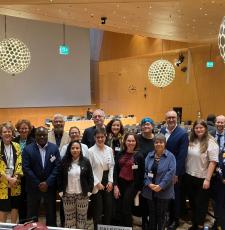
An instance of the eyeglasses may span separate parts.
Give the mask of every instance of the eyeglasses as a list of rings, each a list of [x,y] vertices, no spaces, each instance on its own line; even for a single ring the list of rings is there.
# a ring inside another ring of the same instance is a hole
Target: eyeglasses
[[[176,119],[175,115],[174,117],[170,116],[171,117],[167,117],[167,119]]]
[[[100,118],[105,116],[100,115],[96,115],[92,117],[95,119],[96,118]]]

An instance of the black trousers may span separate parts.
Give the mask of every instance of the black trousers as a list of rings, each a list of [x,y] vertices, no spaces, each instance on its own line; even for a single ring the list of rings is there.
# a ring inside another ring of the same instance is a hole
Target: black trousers
[[[21,193],[19,207],[18,211],[19,215],[19,222],[22,223],[26,222],[27,214],[27,195],[25,189],[25,177],[22,177],[21,180]]]
[[[192,222],[193,226],[202,225],[204,225],[205,218],[208,210],[208,206],[210,193],[209,189],[206,190],[202,188],[203,186],[204,179],[195,177],[188,174],[186,174],[186,181],[188,188],[188,193],[190,205],[192,213]]]
[[[149,224],[148,220],[149,212],[149,208],[147,199],[145,198],[141,195],[140,196],[140,205],[141,209],[142,221],[142,229],[144,230],[148,230],[148,226]]]
[[[44,193],[45,192],[36,191],[38,192],[28,192],[27,195],[27,218],[37,217],[38,219],[39,215],[39,211],[41,202],[43,200],[46,213],[46,225],[55,227],[56,225],[56,191],[52,191],[50,190]]]
[[[134,186],[133,180],[132,182],[124,180],[120,178],[118,182],[118,186],[120,191],[121,197],[120,196],[121,202],[121,219],[120,221],[122,226],[131,227],[132,227],[132,208],[134,201],[134,199],[138,191]]]
[[[219,225],[221,226],[222,230],[225,230],[225,184],[223,184],[221,180],[220,181],[219,177],[216,186],[216,195],[215,204],[215,208],[217,215],[217,220]]]
[[[149,230],[161,230],[165,229],[166,215],[166,213],[168,209],[169,199],[162,199],[154,198],[151,200],[147,200],[149,212]]]
[[[175,199],[172,199],[169,204],[169,219],[171,224],[174,221],[178,221],[182,214],[184,215],[186,207],[186,203],[185,205],[186,199],[185,201],[186,195],[186,191],[185,187],[184,176],[179,176],[179,178],[178,182],[174,185]]]
[[[97,225],[100,224],[109,225],[111,224],[112,212],[112,192],[108,192],[107,190],[101,190],[100,192],[99,190],[96,194],[92,194],[91,199],[91,207],[93,214],[93,216],[94,228],[97,229]]]

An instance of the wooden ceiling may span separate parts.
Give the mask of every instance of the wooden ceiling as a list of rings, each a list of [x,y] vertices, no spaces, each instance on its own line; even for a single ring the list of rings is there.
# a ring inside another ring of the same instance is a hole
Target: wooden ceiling
[[[208,42],[217,39],[220,24],[225,12],[225,0],[137,0],[139,1],[131,0],[32,0],[28,1],[24,0],[0,0],[0,14],[30,19],[59,23],[63,23],[80,27],[91,28],[97,28],[103,30],[131,34],[135,34],[150,37],[181,41],[196,42]],[[102,16],[107,17],[106,24],[102,25],[101,20]]]

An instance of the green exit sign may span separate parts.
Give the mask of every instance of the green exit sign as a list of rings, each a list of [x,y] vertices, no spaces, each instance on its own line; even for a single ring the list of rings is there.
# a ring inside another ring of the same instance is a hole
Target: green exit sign
[[[60,45],[59,48],[59,54],[62,55],[68,55],[69,53],[69,46],[65,45]]]
[[[212,61],[207,61],[206,63],[206,67],[209,68],[213,68],[214,66],[214,62]]]

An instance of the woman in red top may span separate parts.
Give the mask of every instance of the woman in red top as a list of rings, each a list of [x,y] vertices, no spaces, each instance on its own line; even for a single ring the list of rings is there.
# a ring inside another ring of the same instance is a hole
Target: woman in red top
[[[121,200],[121,216],[120,225],[130,227],[132,227],[132,207],[135,197],[138,192],[142,190],[143,185],[144,171],[144,160],[143,156],[136,151],[137,147],[137,138],[135,134],[131,133],[127,133],[124,138],[123,145],[123,150],[118,156],[115,160],[114,173],[114,194],[115,198]]]

